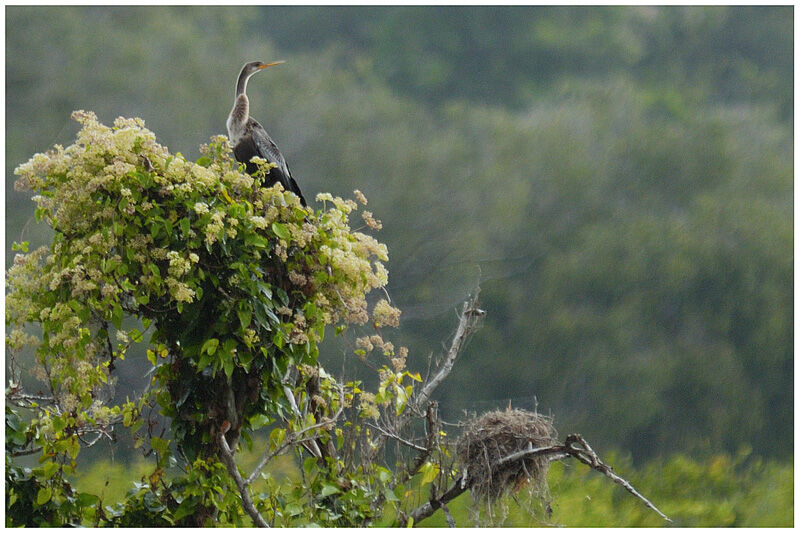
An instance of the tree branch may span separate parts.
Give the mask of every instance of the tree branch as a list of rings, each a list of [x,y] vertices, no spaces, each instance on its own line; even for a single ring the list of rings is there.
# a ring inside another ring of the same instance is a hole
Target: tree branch
[[[611,467],[602,462],[599,457],[584,439],[579,435],[569,435],[565,441],[564,452],[605,475],[618,484],[622,486],[630,493],[639,499],[649,508],[654,511],[667,521],[672,523],[672,520],[663,513],[653,504],[636,490],[628,481],[614,473]]]
[[[630,493],[639,499],[648,507],[668,522],[673,522],[653,504],[636,490],[628,481],[614,473],[611,467],[602,462],[596,453],[580,435],[574,434],[567,437],[564,444],[535,448],[529,442],[527,448],[511,454],[498,460],[496,466],[528,457],[540,455],[547,455],[550,462],[568,457],[572,457],[607,476],[616,483],[622,486]],[[471,482],[464,471],[441,497],[434,498],[415,509],[407,515],[409,519],[413,519],[414,524],[432,515],[435,511],[463,493],[469,488]]]
[[[25,450],[16,450],[8,452],[9,456],[13,457],[17,457],[22,456],[31,455],[42,451],[43,447],[40,446],[38,447]]]
[[[51,396],[33,395],[25,394],[16,389],[6,395],[6,401],[19,407],[28,408],[34,407],[34,403],[37,407],[40,403],[49,404],[55,403],[55,399]]]
[[[371,423],[367,423],[367,425],[377,430],[387,437],[395,440],[415,450],[423,452],[428,452],[427,448],[413,443],[395,434],[390,432],[379,426]]]
[[[225,431],[230,428],[230,423],[223,426],[224,430],[219,432],[217,439],[221,457],[226,466],[229,473],[237,485],[244,508],[257,526],[267,528],[268,524],[255,507],[250,496],[245,482],[239,472],[232,453],[225,437]]]
[[[268,462],[288,447],[294,445],[315,442],[316,436],[313,435],[306,438],[298,438],[303,434],[329,425],[335,422],[341,415],[344,409],[345,404],[344,399],[344,390],[340,386],[340,399],[339,408],[332,418],[323,420],[320,422],[288,434],[284,443],[273,451],[265,454],[249,476],[244,482],[245,486],[249,485]]]
[[[464,303],[457,328],[444,359],[438,367],[434,376],[426,382],[416,395],[415,405],[419,408],[426,403],[434,391],[450,373],[457,358],[463,349],[470,335],[476,330],[479,319],[485,315],[485,311],[477,307],[479,290],[478,286],[471,298]]]
[[[451,514],[446,504],[445,503],[441,503],[441,508],[445,516],[449,528],[455,528],[456,524],[454,519]]]
[[[293,393],[290,387],[285,382],[288,378],[290,370],[288,370],[285,379],[284,377],[283,389],[286,397],[290,404],[291,409],[293,413],[298,419],[302,419],[302,415],[300,411]],[[316,441],[312,440],[305,443],[306,448],[315,458],[322,458],[322,453]]]
[[[434,498],[417,508],[407,515],[409,519],[413,520],[413,524],[416,525],[422,520],[432,515],[438,509],[452,500],[459,496],[467,490],[467,484],[462,482],[462,476],[459,476],[444,494],[438,498]]]
[[[553,457],[548,458],[550,462],[569,456],[570,454],[564,451],[564,445],[557,445],[537,448],[533,448],[532,443],[529,442],[527,448],[511,454],[498,460],[496,464],[499,466],[509,462],[511,462],[530,456],[553,454]]]

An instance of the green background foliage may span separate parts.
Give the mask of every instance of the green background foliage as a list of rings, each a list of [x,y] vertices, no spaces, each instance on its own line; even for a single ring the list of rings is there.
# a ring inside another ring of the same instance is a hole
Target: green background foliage
[[[672,454],[688,454],[689,468],[708,473],[717,457],[734,457],[746,445],[754,450],[739,470],[722,468],[728,491],[696,525],[755,524],[766,515],[773,525],[791,525],[785,488],[793,451],[793,162],[793,7],[436,8],[432,7],[65,8],[12,6],[6,9],[6,262],[12,259],[11,241],[46,242],[47,230],[31,221],[32,204],[13,188],[13,169],[36,152],[74,139],[73,109],[93,109],[106,124],[118,116],[141,116],[163,144],[196,159],[198,146],[224,129],[236,74],[244,61],[284,59],[288,62],[249,84],[253,112],[278,142],[307,198],[322,190],[345,196],[357,187],[370,198],[370,209],[384,221],[381,237],[391,251],[389,292],[404,313],[398,341],[411,349],[410,366],[426,367],[425,355],[450,333],[453,308],[478,281],[488,318],[439,394],[443,414],[454,420],[463,409],[478,411],[511,403],[552,413],[562,434],[579,430],[599,450],[624,450],[645,478],[660,468],[681,473]],[[145,367],[130,361],[120,367],[119,396],[136,387]],[[751,518],[732,518],[721,510],[723,500],[754,503]],[[611,515],[594,495],[583,524]],[[659,492],[645,483],[641,488],[657,505],[681,492]],[[345,350],[333,342],[320,357],[338,364]],[[760,477],[747,464],[775,464]],[[555,497],[575,486],[564,480]],[[134,453],[120,446],[120,461]]]
[[[626,476],[639,491],[651,498],[673,521],[675,527],[766,527],[793,524],[793,467],[779,462],[755,460],[744,450],[738,454],[713,456],[702,462],[680,454],[649,462],[646,467],[638,470],[632,465],[630,456],[610,455],[606,458],[619,474]],[[555,463],[548,477],[550,487],[552,514],[549,518],[535,506],[542,506],[539,501],[520,496],[507,502],[507,509],[494,509],[494,516],[506,516],[495,524],[507,527],[539,527],[558,524],[570,527],[624,526],[629,527],[664,527],[661,518],[628,495],[623,489],[582,465]],[[483,508],[477,515],[468,494],[449,505],[458,524],[468,525],[485,523],[489,512]],[[435,515],[420,524],[445,527],[446,523],[442,515]],[[536,508],[539,512],[532,518],[529,511]]]

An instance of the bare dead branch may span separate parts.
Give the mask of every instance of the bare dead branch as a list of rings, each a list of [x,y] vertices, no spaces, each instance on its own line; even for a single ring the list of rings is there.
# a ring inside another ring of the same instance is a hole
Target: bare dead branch
[[[558,445],[544,447],[534,448],[529,441],[528,447],[523,450],[514,453],[500,459],[496,463],[498,466],[509,462],[513,462],[523,458],[539,455],[547,455],[552,454],[555,456],[560,456],[557,458],[563,458],[569,455],[568,453],[564,452],[564,445]],[[548,458],[551,461],[558,459]]]
[[[55,402],[54,398],[52,396],[32,395],[22,393],[19,389],[15,389],[10,393],[6,395],[6,401],[19,407],[29,408],[43,404],[51,404]]]
[[[25,456],[34,454],[39,452],[43,449],[40,445],[39,447],[33,448],[26,450],[16,450],[8,452],[9,456],[14,457]]]
[[[441,508],[444,514],[449,527],[451,528],[455,528],[456,524],[454,519],[451,514],[446,504],[442,502],[441,507]]]
[[[326,418],[320,422],[293,432],[287,435],[284,443],[271,452],[267,451],[254,469],[245,481],[245,486],[252,483],[266,464],[290,446],[303,445],[313,442],[315,443],[316,436],[302,437],[302,435],[330,425],[336,422],[340,417],[344,409],[345,404],[344,399],[344,389],[340,385],[339,389],[340,397],[339,408],[332,418]]]
[[[672,523],[672,520],[663,513],[653,504],[636,490],[628,481],[614,473],[611,467],[602,462],[599,457],[584,439],[579,435],[569,435],[565,442],[565,452],[569,455],[607,476],[616,483],[622,486],[630,493],[639,499],[649,508],[654,511],[667,521]]]
[[[457,358],[463,349],[469,337],[477,328],[478,322],[486,313],[477,307],[479,291],[479,286],[470,298],[464,303],[457,328],[445,357],[437,368],[435,374],[422,387],[416,394],[415,404],[418,408],[426,403],[434,391],[450,373]]]
[[[284,383],[283,386],[284,393],[288,400],[293,414],[299,419],[303,418],[300,411],[293,393],[290,387]],[[312,440],[306,443],[305,448],[316,458],[322,458],[322,453],[316,441]]]
[[[413,443],[395,434],[390,432],[379,426],[371,423],[367,423],[367,425],[377,430],[387,437],[395,440],[415,450],[423,452],[428,452],[427,448]]]
[[[249,494],[247,485],[239,472],[232,452],[225,437],[225,431],[219,431],[217,439],[221,457],[229,473],[234,480],[239,491],[243,506],[258,527],[269,528],[268,524],[255,507]],[[229,429],[230,424],[226,424],[225,430]]]

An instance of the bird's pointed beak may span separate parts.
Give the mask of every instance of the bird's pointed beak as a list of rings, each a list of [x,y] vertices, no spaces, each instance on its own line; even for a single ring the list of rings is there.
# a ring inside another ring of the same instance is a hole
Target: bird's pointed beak
[[[262,69],[280,64],[285,63],[285,61],[281,60],[280,61],[276,61],[260,65],[258,69]]]

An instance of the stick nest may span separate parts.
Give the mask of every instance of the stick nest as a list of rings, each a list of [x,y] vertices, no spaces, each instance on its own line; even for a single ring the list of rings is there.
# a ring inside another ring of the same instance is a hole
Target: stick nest
[[[549,464],[547,457],[543,455],[527,456],[516,460],[499,463],[502,459],[527,448],[529,443],[535,448],[550,446],[556,444],[556,432],[552,424],[552,419],[537,413],[518,409],[489,412],[470,421],[456,444],[457,457],[467,478],[467,482],[473,495],[485,500],[493,501],[509,491],[517,490],[528,482],[538,489],[544,488]]]

